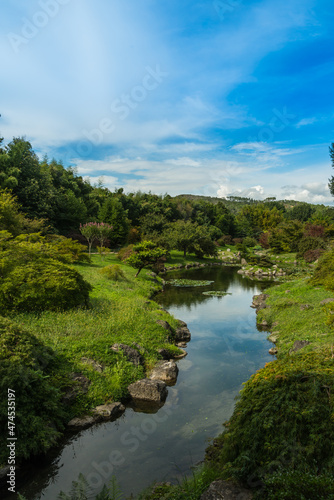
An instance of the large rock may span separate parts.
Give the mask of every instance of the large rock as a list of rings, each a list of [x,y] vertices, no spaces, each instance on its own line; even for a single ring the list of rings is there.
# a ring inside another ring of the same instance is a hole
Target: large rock
[[[128,386],[128,390],[131,397],[135,400],[146,401],[155,403],[159,403],[164,402],[167,396],[168,392],[165,382],[160,380],[142,379]]]
[[[265,307],[265,302],[269,295],[265,294],[260,294],[258,295],[254,295],[253,297],[253,301],[251,307],[256,308],[256,309],[263,308],[264,305]]]
[[[253,497],[252,493],[244,488],[228,481],[218,480],[212,483],[206,492],[204,492],[200,498],[200,500],[251,500]]]
[[[178,367],[174,361],[160,361],[154,368],[150,375],[150,380],[160,380],[164,381],[168,385],[174,385],[176,382],[179,370]]]
[[[176,342],[187,342],[191,340],[191,334],[189,330],[186,326],[180,326],[176,328],[174,337]]]
[[[76,417],[71,420],[67,425],[72,428],[78,428],[76,429],[87,427],[102,421],[113,420],[117,418],[121,414],[125,411],[125,407],[119,402],[108,404],[98,406],[92,410],[92,415],[85,415],[81,417]]]
[[[127,345],[123,344],[115,344],[110,347],[110,349],[116,352],[122,351],[125,356],[127,360],[136,366],[143,365],[144,361],[142,355],[135,349]],[[139,347],[141,346],[136,346]]]
[[[326,304],[334,301],[334,298],[328,298],[323,300],[319,303],[322,305],[325,305]]]

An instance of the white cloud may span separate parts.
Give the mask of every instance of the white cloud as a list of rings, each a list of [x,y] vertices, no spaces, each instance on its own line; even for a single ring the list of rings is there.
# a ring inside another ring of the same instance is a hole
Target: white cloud
[[[317,122],[319,120],[315,117],[311,117],[313,118],[305,118],[301,120],[296,124],[296,128],[299,128],[303,126],[311,125]]]

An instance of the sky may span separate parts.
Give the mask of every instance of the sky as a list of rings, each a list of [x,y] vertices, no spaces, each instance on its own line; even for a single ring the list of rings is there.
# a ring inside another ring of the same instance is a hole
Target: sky
[[[261,200],[269,197],[327,204],[334,203],[328,189],[328,180],[333,174],[328,148],[334,141],[334,8],[332,0],[247,0],[28,0],[2,0],[1,6],[0,47],[1,60],[0,103],[0,134],[7,144],[14,137],[25,136],[41,159],[45,154],[74,168],[94,185],[100,180],[111,190],[123,187],[125,192],[148,191],[158,194],[196,194],[210,196],[246,196]]]

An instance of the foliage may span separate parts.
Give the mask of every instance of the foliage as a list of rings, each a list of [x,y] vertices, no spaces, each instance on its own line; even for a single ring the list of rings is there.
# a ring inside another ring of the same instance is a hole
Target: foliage
[[[262,478],[280,466],[292,470],[300,466],[311,469],[315,464],[319,471],[333,470],[333,461],[334,444],[331,437],[334,431],[334,423],[332,416],[334,402],[325,387],[334,387],[334,371],[328,349],[321,352],[313,352],[269,363],[255,374],[245,385],[239,401],[222,437],[223,442],[220,458],[230,474],[244,482],[257,478]]]
[[[57,500],[89,500],[92,498],[91,493],[91,488],[88,482],[83,474],[79,474],[77,481],[73,481],[71,490],[69,494],[62,492],[58,495]],[[120,500],[124,497],[121,490],[117,483],[115,476],[114,475],[107,486],[105,483],[100,493],[95,496],[95,500]]]
[[[100,271],[103,276],[110,280],[117,281],[124,279],[125,279],[125,275],[123,270],[122,270],[121,266],[120,266],[116,264],[112,265],[109,265],[105,267],[103,267]]]
[[[309,250],[305,252],[303,256],[305,261],[309,263],[314,262],[320,258],[320,257],[324,252],[324,250],[318,248],[314,250]]]
[[[315,207],[312,207],[310,204],[306,203],[299,203],[286,213],[286,218],[292,220],[297,220],[301,222],[305,222],[309,220],[315,211]]]
[[[89,222],[85,224],[80,224],[80,230],[81,234],[85,237],[88,243],[89,253],[89,257],[91,254],[91,249],[93,244],[96,239],[97,241],[98,233],[97,224],[93,222]]]
[[[180,220],[170,224],[169,229],[166,235],[167,239],[169,240],[172,247],[183,251],[185,258],[188,253],[194,253],[197,257],[201,258],[205,255],[216,255],[217,251],[216,245],[214,243],[215,236],[217,235],[215,229],[211,230],[206,226],[199,225],[190,221],[182,221]]]
[[[16,236],[21,233],[27,233],[36,232],[42,230],[44,226],[44,220],[32,220],[25,217],[19,210],[19,205],[15,197],[7,190],[0,190],[0,231],[5,230],[9,232],[14,236]]]
[[[126,261],[129,258],[133,251],[133,244],[131,244],[127,246],[120,249],[117,254],[117,258],[122,261]]]
[[[317,237],[305,236],[299,241],[298,246],[298,250],[297,257],[299,258],[304,256],[306,252],[311,251],[313,251],[319,249],[323,250],[326,248],[326,244],[323,238]]]
[[[334,290],[334,249],[331,249],[323,254],[320,258],[318,263],[315,269],[314,274],[310,282],[315,285],[324,285],[325,288],[332,291]]]
[[[31,454],[42,453],[55,443],[60,434],[66,414],[60,402],[61,396],[58,382],[53,377],[53,372],[59,364],[59,358],[51,348],[47,347],[32,334],[15,323],[0,316],[0,426],[1,430],[0,463],[7,461],[7,451],[5,438],[8,434],[7,424],[8,420],[7,413],[7,394],[8,388],[15,391],[16,412],[15,427],[15,433],[18,437],[16,444],[17,459],[26,458]]]
[[[288,220],[281,223],[273,229],[271,230],[269,238],[269,244],[272,251],[276,253],[289,252],[294,252],[298,250],[298,246],[299,242],[303,235],[303,226],[301,222],[294,220],[288,221]]]
[[[253,247],[257,245],[257,240],[254,238],[248,236],[243,239],[243,244],[247,247]]]
[[[64,310],[75,307],[88,305],[89,293],[91,287],[82,277],[77,271],[62,263],[49,259],[44,259],[43,261],[31,262],[24,265],[17,265],[6,276],[0,286],[0,305],[3,312],[8,312],[12,310],[21,311],[34,311],[39,312],[45,310]]]
[[[168,254],[167,250],[157,247],[156,244],[150,241],[144,241],[133,246],[133,251],[129,258],[127,259],[127,263],[134,268],[138,269],[136,276],[137,277],[142,269],[146,267],[149,267],[157,270],[157,266],[166,259],[167,254]]]
[[[107,226],[112,227],[112,234],[110,231],[108,234],[108,238],[112,247],[125,243],[129,230],[129,223],[127,217],[127,213],[118,197],[112,196],[108,196],[105,200],[103,204],[98,213],[99,220],[103,221],[106,228]]]
[[[261,494],[256,498],[264,498],[268,500],[284,500],[288,498],[290,500],[312,500],[316,499],[323,500],[327,500],[334,499],[334,479],[332,475],[327,473],[323,474],[318,474],[316,470],[306,470],[296,468],[298,470],[292,470],[280,469],[264,479],[264,487],[261,491]]]

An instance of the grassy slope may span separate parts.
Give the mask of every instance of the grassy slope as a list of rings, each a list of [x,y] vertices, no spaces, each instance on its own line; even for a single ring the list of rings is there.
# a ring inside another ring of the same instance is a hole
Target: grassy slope
[[[100,256],[92,256],[92,264],[83,264],[75,266],[79,271],[94,287],[90,295],[91,301],[91,309],[80,309],[64,312],[46,312],[36,315],[27,313],[15,315],[13,319],[27,328],[39,339],[70,361],[63,369],[82,373],[92,381],[87,395],[80,398],[74,412],[79,413],[94,406],[105,402],[118,400],[126,396],[128,383],[145,376],[144,372],[153,366],[158,359],[157,349],[167,346],[167,331],[155,323],[158,319],[168,320],[172,327],[176,327],[177,321],[159,308],[157,304],[149,299],[152,294],[161,288],[161,284],[148,275],[146,270],[142,271],[138,278],[134,278],[135,270],[125,265],[121,265],[126,278],[116,282],[109,280],[98,271],[106,265],[120,263],[113,254],[102,260]],[[138,343],[145,360],[145,367],[136,368],[120,354],[109,349],[114,342],[127,344]],[[106,367],[102,373],[97,372],[81,361],[82,357],[90,358]],[[168,348],[172,351],[178,349],[168,343]]]

